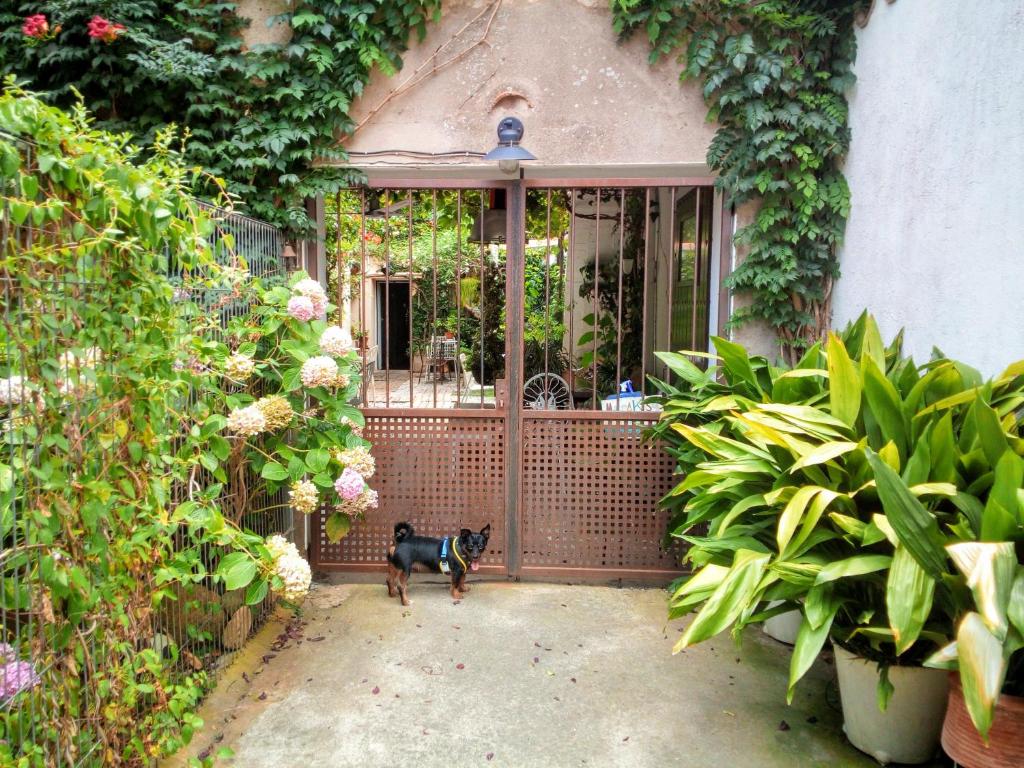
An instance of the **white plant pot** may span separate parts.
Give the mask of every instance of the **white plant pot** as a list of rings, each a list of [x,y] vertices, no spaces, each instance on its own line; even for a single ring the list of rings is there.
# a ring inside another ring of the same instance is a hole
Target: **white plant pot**
[[[947,702],[949,678],[945,671],[913,666],[889,668],[889,679],[894,689],[886,710],[880,711],[877,704],[878,667],[876,663],[861,658],[838,646],[834,647],[844,722],[844,731],[852,744],[884,765],[890,763],[919,764],[931,760],[936,754]]]
[[[763,631],[769,636],[783,643],[790,645],[795,645],[796,640],[802,620],[802,613],[798,610],[791,610],[769,618],[764,622]],[[777,600],[768,604],[769,609],[779,604]]]

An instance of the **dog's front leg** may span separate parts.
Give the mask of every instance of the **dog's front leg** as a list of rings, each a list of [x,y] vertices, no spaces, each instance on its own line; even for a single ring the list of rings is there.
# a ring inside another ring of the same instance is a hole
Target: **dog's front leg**
[[[407,595],[408,573],[404,571],[400,571],[398,578],[398,589],[402,605],[407,606],[411,604]]]
[[[459,589],[459,580],[453,576],[451,584],[451,593],[452,597],[456,600],[461,600],[463,596]]]
[[[457,586],[462,593],[466,593],[470,591],[470,587],[465,584],[466,576],[468,575],[464,571],[459,577]]]

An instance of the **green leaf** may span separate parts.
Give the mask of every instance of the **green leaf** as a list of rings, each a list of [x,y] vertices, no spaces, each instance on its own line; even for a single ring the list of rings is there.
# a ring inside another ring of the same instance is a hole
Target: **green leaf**
[[[956,566],[965,576],[980,615],[994,635],[1001,640],[1006,637],[1008,626],[1008,607],[1017,569],[1017,561],[1014,544],[1010,542],[961,542],[945,547]]]
[[[875,475],[877,490],[885,512],[885,517],[896,533],[902,546],[906,547],[927,574],[936,579],[940,578],[946,567],[946,558],[943,548],[944,538],[939,530],[937,520],[912,493],[899,475],[873,452],[869,450],[866,455]]]
[[[330,462],[330,455],[328,451],[321,449],[312,449],[307,453],[305,461],[306,465],[311,472],[318,473],[326,470]]]
[[[232,552],[221,559],[215,574],[223,578],[225,591],[229,591],[247,586],[255,577],[257,570],[256,564],[249,555],[243,552]]]
[[[265,479],[276,481],[282,481],[287,480],[290,476],[286,467],[279,463],[271,461],[266,463],[259,474]]]
[[[889,568],[892,562],[892,558],[886,555],[870,554],[865,554],[827,563],[821,570],[815,580],[816,585],[822,584],[843,578],[865,575]]]
[[[769,555],[746,550],[738,550],[728,575],[723,579],[673,648],[673,653],[677,653],[688,646],[698,643],[719,633],[732,624],[747,608],[769,560]]]
[[[244,601],[246,605],[255,605],[262,602],[265,598],[269,589],[269,585],[267,579],[259,579],[252,582],[248,587],[246,591]]]
[[[989,630],[979,614],[971,612],[965,615],[959,626],[956,639],[960,676],[966,707],[975,726],[986,743],[993,719],[995,706],[1001,691],[1006,670],[1002,644]]]
[[[864,393],[872,414],[879,426],[884,440],[894,442],[902,461],[908,457],[908,425],[904,414],[903,403],[895,387],[889,382],[870,358],[863,358],[862,369],[864,376]]]
[[[830,332],[826,349],[829,375],[829,391],[831,414],[852,428],[856,423],[860,408],[862,387],[860,374],[849,356],[843,343],[835,333]]]
[[[971,406],[969,418],[973,416],[978,439],[990,466],[995,467],[1009,447],[997,413],[994,409],[987,405],[979,395]]]
[[[713,381],[711,375],[699,368],[682,354],[670,352],[656,352],[655,356],[666,364],[671,371],[690,384],[695,387],[702,387]]]
[[[743,381],[750,385],[756,392],[760,393],[761,389],[752,367],[746,350],[740,345],[717,336],[713,336],[712,341],[716,350],[721,357],[725,371],[731,383],[735,384],[738,381]]]
[[[301,374],[301,367],[294,367],[286,370],[282,373],[281,380],[281,384],[285,392],[292,392],[297,390],[302,387]]]
[[[341,540],[349,531],[351,527],[351,520],[349,516],[342,512],[334,512],[325,520],[325,531],[330,542],[335,543]]]
[[[824,618],[817,628],[813,627],[805,614],[798,633],[791,659],[789,681],[787,689],[787,703],[792,703],[796,685],[803,676],[808,671],[820,652],[829,635],[833,621],[840,604],[834,600],[829,606]]]
[[[1007,613],[1009,620],[1019,634],[1024,635],[1024,567],[1019,567],[1012,585],[1008,602]]]
[[[902,546],[896,549],[886,586],[886,603],[890,626],[894,634],[897,655],[901,655],[916,642],[932,609],[935,586],[935,580],[926,574],[906,548]]]
[[[803,456],[789,468],[789,472],[792,473],[805,467],[820,464],[834,459],[858,448],[860,444],[851,442],[834,441],[823,444]]]
[[[995,464],[994,480],[985,505],[981,521],[981,539],[989,541],[1000,541],[1021,538],[1019,503],[1017,493],[1024,485],[1024,460],[1007,448]]]

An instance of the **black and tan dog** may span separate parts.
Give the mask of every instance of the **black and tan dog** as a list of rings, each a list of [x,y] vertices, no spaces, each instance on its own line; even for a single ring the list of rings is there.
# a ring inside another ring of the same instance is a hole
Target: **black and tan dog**
[[[394,529],[394,544],[390,545],[387,552],[388,566],[387,583],[389,596],[399,595],[403,606],[410,604],[407,594],[409,576],[415,565],[425,566],[430,571],[444,573],[451,576],[451,594],[454,599],[459,600],[470,589],[465,584],[466,572],[478,570],[479,560],[486,548],[490,533],[490,524],[486,525],[478,534],[464,527],[458,536],[446,537],[442,539],[415,535],[412,526],[406,522],[399,522]]]

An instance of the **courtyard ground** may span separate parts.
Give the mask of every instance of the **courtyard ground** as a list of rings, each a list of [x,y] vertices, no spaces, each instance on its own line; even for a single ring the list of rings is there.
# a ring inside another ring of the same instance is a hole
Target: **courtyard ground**
[[[821,660],[803,682],[791,707],[784,701],[789,648],[757,632],[750,632],[739,650],[727,634],[673,657],[670,652],[683,622],[665,623],[665,594],[663,590],[482,581],[457,605],[439,579],[413,574],[408,609],[388,597],[383,583],[315,585],[297,622],[270,621],[226,672],[200,712],[206,724],[190,746],[166,765],[184,765],[188,757],[230,746],[235,756],[217,763],[248,768],[309,768],[351,766],[476,766],[685,766],[693,768],[858,767],[876,764],[844,742],[831,664]]]

